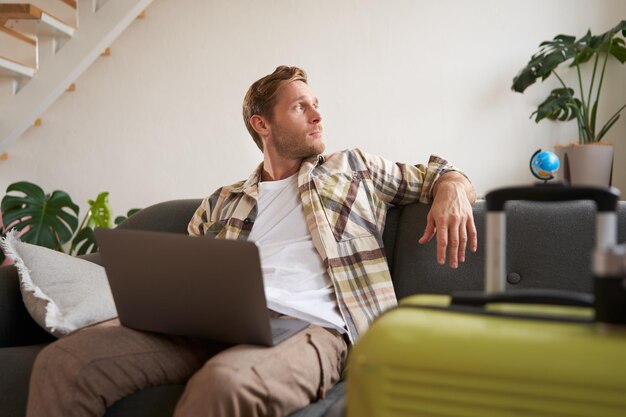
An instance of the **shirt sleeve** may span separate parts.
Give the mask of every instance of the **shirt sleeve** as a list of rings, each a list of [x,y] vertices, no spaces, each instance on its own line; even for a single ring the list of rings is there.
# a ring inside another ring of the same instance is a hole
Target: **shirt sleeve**
[[[194,213],[188,225],[188,232],[190,236],[196,236],[196,237],[204,235],[204,225],[208,217],[208,212],[210,209],[208,202],[208,198],[205,198],[201,203]]]
[[[204,236],[208,230],[206,229],[211,227],[212,212],[214,209],[223,189],[223,187],[216,191],[210,196],[204,199],[194,213],[188,225],[188,232],[190,236]]]
[[[432,192],[435,183],[444,174],[451,171],[458,172],[467,177],[463,172],[443,158],[436,155],[431,155],[426,165],[422,164],[412,165],[404,163],[393,162],[379,156],[368,154],[356,148],[357,153],[363,158],[372,178],[378,198],[390,205],[404,205],[416,202],[428,204],[432,202],[433,197]]]

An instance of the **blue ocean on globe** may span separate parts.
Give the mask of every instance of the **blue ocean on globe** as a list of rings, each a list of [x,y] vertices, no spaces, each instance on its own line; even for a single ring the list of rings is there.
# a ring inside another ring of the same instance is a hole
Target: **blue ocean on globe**
[[[539,179],[546,181],[554,178],[554,175],[559,168],[560,164],[558,156],[552,152],[546,151],[538,151],[532,156],[530,165],[532,174]]]

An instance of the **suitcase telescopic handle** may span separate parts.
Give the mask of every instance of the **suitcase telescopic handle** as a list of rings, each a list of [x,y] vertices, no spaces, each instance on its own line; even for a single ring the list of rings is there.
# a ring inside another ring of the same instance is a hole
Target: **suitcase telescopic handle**
[[[539,304],[565,306],[594,307],[594,296],[591,294],[571,291],[559,290],[529,290],[518,290],[506,293],[491,294],[487,294],[477,291],[466,291],[451,294],[451,304],[463,306],[483,306],[493,303],[522,304]]]
[[[486,197],[487,214],[486,219],[485,291],[489,294],[501,293],[505,291],[506,285],[505,275],[506,259],[505,255],[506,223],[505,205],[507,201],[518,200],[552,202],[582,200],[591,200],[595,202],[597,207],[596,226],[596,248],[600,249],[616,245],[617,239],[617,215],[616,211],[620,192],[615,188],[567,186],[556,184],[541,184],[536,186],[524,187],[512,187],[497,189],[488,193]]]
[[[504,207],[507,202],[513,200],[542,201],[547,202],[583,200],[591,200],[596,202],[598,212],[615,212],[616,210],[619,197],[619,191],[615,188],[611,187],[571,186],[566,186],[559,184],[540,184],[533,186],[508,187],[497,189],[490,192],[486,195],[486,203],[488,211],[504,211]]]

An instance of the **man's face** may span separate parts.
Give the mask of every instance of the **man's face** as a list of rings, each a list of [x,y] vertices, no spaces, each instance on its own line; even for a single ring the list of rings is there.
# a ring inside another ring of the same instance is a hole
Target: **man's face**
[[[281,86],[278,93],[272,119],[269,123],[271,129],[270,140],[279,156],[291,159],[301,159],[320,154],[325,150],[323,139],[321,122],[322,118],[318,108],[318,101],[307,84],[301,81],[294,81]]]

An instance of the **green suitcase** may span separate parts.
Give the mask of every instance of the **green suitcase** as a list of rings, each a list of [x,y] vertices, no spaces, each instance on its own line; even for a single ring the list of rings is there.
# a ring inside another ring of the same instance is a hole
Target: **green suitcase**
[[[536,195],[545,191],[530,188],[500,190],[487,196],[487,208],[500,216],[505,207],[496,200],[525,199],[542,200],[595,199],[598,204],[598,230],[605,235],[597,237],[598,256],[608,253],[621,262],[619,270],[608,270],[602,262],[597,262],[596,295],[543,290],[503,293],[500,273],[503,263],[503,218],[487,223],[487,236],[495,241],[487,247],[486,292],[443,295],[415,295],[402,300],[398,307],[380,316],[354,347],[349,359],[347,379],[347,417],[384,417],[423,416],[451,417],[592,416],[626,416],[626,335],[624,258],[610,248],[616,244],[610,230],[615,227],[610,215],[617,203],[617,194],[606,190],[610,203],[603,204],[603,196],[589,195],[590,191],[567,187],[550,189],[545,195]],[[490,252],[499,258],[496,262],[490,256]]]

